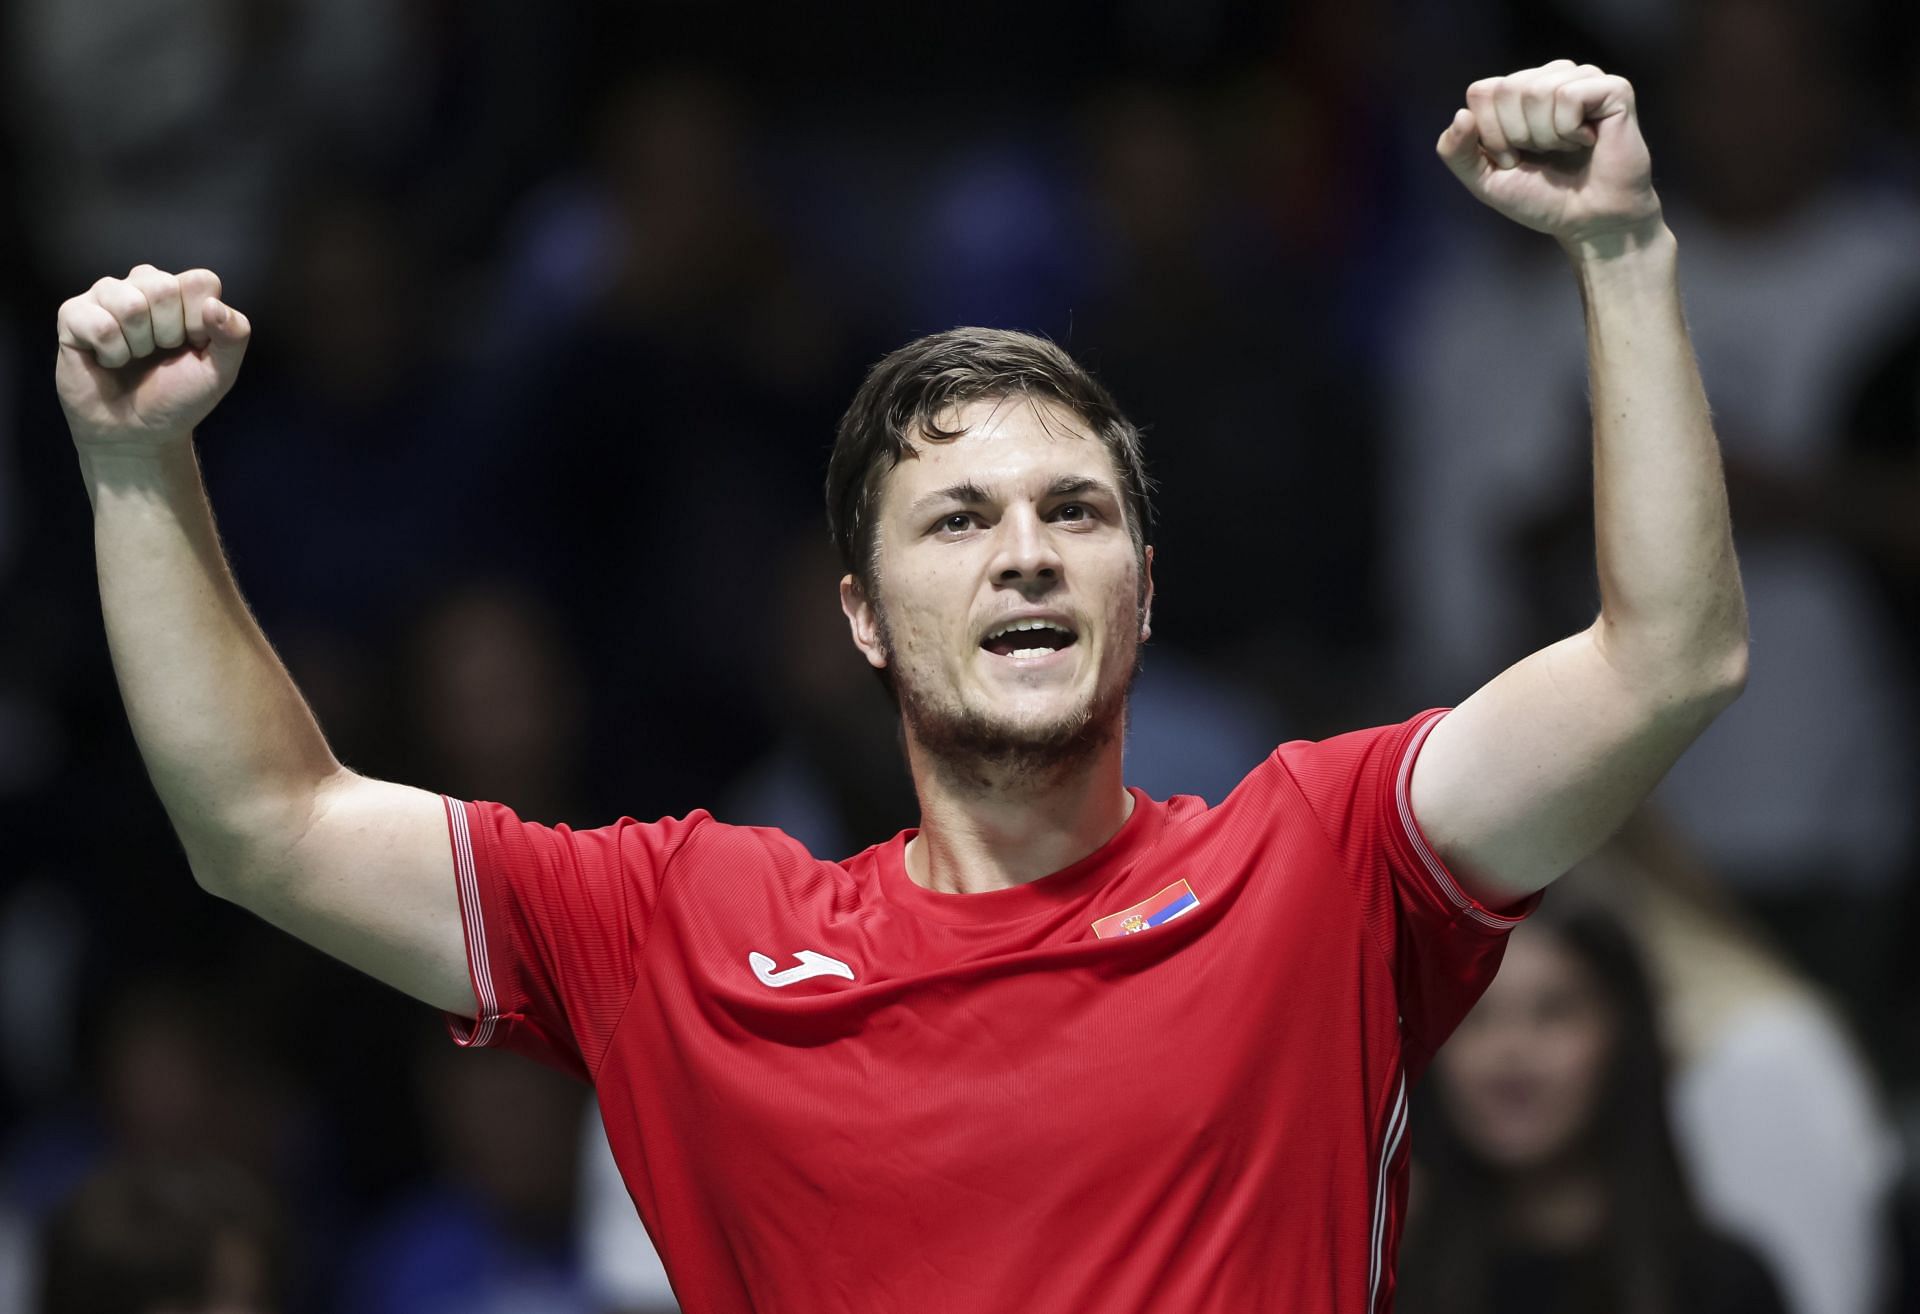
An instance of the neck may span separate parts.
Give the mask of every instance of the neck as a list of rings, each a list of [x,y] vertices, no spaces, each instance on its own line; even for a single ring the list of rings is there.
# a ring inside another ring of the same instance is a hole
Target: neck
[[[1510,1193],[1506,1223],[1510,1234],[1520,1241],[1550,1251],[1576,1250],[1595,1240],[1605,1220],[1606,1196],[1596,1175],[1579,1167],[1555,1166],[1524,1174],[1515,1182]]]
[[[1121,735],[1116,734],[1083,757],[1041,768],[935,759],[909,735],[907,751],[921,808],[920,833],[906,845],[905,861],[909,877],[927,889],[951,893],[973,893],[1018,886],[1070,866],[1108,842],[1130,816],[1135,801],[1123,785]]]

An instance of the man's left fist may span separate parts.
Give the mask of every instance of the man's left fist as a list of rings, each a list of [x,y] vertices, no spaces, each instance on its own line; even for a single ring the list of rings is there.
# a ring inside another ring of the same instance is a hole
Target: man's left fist
[[[1638,126],[1633,87],[1623,78],[1561,59],[1545,66],[1476,82],[1467,89],[1466,102],[1436,144],[1438,154],[1476,197],[1513,220],[1554,236],[1570,248],[1588,240],[1645,235],[1661,225],[1661,207],[1651,183],[1650,156]]]

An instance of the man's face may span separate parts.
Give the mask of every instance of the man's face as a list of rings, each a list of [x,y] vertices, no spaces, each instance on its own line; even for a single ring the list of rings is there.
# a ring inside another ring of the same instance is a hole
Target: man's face
[[[1077,416],[1053,402],[1017,397],[978,399],[940,418],[941,427],[965,429],[957,440],[916,443],[918,458],[902,462],[884,478],[876,512],[877,598],[868,598],[850,576],[842,582],[842,598],[856,644],[872,665],[890,669],[910,736],[934,754],[1040,766],[1076,756],[1116,734],[1151,603],[1150,548],[1144,575],[1127,526],[1122,482],[1110,452]]]

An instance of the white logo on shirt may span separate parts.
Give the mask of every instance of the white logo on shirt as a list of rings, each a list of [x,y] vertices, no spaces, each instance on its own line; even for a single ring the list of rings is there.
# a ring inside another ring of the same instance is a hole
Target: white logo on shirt
[[[775,972],[775,959],[759,952],[749,952],[749,962],[757,978],[768,987],[779,988],[817,976],[834,975],[853,980],[856,975],[848,965],[836,959],[811,950],[802,950],[794,953],[799,965]]]

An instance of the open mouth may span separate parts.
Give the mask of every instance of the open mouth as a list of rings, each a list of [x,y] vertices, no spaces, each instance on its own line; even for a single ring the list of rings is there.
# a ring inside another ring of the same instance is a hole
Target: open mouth
[[[982,641],[980,647],[996,655],[1018,659],[1042,658],[1073,645],[1078,636],[1063,624],[1046,620],[1032,619],[1011,621],[995,628]]]

